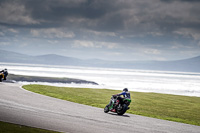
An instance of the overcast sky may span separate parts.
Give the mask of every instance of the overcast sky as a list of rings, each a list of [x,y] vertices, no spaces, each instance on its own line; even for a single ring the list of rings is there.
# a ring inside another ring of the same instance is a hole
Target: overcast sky
[[[172,60],[188,58],[200,55],[200,0],[0,0],[0,49],[18,52],[25,54],[32,55],[55,54],[86,59],[96,58],[110,60]]]

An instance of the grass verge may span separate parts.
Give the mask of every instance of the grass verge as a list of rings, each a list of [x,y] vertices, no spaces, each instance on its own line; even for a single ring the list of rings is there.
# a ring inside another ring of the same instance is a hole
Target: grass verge
[[[58,133],[58,132],[46,130],[42,129],[34,128],[26,126],[25,126],[14,124],[9,123],[0,121],[0,133]]]
[[[146,116],[156,118],[173,121],[196,125],[200,126],[200,97],[193,97],[173,95],[166,94],[150,93],[135,92],[131,92],[132,103],[130,104],[130,108],[127,113],[129,113]],[[104,108],[109,102],[111,95],[121,92],[116,90],[102,89],[77,88],[62,87],[58,87],[39,85],[24,85],[23,88],[30,91],[49,96],[65,100],[78,103],[92,106],[97,107]]]

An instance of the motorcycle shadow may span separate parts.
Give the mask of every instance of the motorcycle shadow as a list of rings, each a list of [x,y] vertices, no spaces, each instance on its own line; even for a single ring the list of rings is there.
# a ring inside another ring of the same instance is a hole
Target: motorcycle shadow
[[[108,113],[107,114],[118,116],[121,117],[131,117],[128,115],[120,115],[110,112]]]

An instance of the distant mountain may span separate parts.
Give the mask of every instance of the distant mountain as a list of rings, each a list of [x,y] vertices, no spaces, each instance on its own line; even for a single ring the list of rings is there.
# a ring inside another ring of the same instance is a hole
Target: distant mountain
[[[14,52],[7,51],[3,50],[0,50],[0,62],[5,62],[20,63],[24,63],[37,64],[41,64],[58,65],[79,65],[81,61],[80,59],[72,58],[73,57],[68,57],[52,54],[37,56],[31,56]]]
[[[3,50],[0,50],[0,62],[7,62],[22,63],[31,63],[34,58],[33,56],[30,56],[14,52],[7,51]]]
[[[82,61],[82,60],[75,58],[62,56],[54,54],[46,54],[48,55],[35,56],[35,61],[38,63],[44,64],[59,65],[79,65]]]
[[[97,59],[82,60],[77,58],[68,57],[52,54],[43,55],[37,56],[31,56],[13,52],[2,50],[0,50],[0,62],[22,63],[38,64],[59,65],[66,65],[79,66],[96,67],[117,68],[138,69],[147,70],[151,70],[172,71],[193,72],[200,72],[200,56],[188,59],[172,61],[108,61]]]
[[[154,61],[142,64],[144,65],[139,68],[142,68],[143,66],[143,69],[149,68],[151,70],[158,70],[167,71],[165,70],[170,71],[175,71],[192,72],[200,72],[200,56],[196,57],[188,59],[172,61]]]

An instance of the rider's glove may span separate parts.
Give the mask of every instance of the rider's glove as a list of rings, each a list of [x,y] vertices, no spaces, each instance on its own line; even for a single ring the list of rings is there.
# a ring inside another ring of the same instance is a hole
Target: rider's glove
[[[116,99],[117,95],[112,95],[114,99],[115,97]]]

